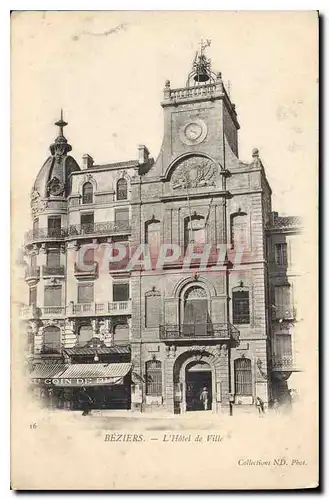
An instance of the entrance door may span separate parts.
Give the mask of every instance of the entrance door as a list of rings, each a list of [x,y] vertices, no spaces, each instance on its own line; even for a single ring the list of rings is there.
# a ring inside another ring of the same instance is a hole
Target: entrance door
[[[199,363],[195,363],[186,368],[186,411],[204,411],[205,409],[202,399],[200,399],[201,394],[206,387],[208,395],[207,400],[207,410],[211,410],[212,406],[212,375],[210,366],[206,363],[203,362]]]

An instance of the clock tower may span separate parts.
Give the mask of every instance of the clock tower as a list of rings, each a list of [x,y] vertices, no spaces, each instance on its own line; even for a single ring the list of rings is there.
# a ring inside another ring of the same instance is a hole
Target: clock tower
[[[156,162],[155,169],[160,176],[166,175],[167,167],[177,158],[187,153],[200,155],[207,154],[225,170],[225,149],[229,148],[234,156],[238,157],[238,133],[239,125],[234,103],[232,104],[226,90],[220,73],[215,74],[211,69],[211,63],[205,54],[205,48],[211,43],[201,41],[201,48],[196,54],[191,71],[188,76],[185,87],[172,89],[169,80],[165,81],[164,98],[161,104],[164,110],[164,136],[160,153]]]

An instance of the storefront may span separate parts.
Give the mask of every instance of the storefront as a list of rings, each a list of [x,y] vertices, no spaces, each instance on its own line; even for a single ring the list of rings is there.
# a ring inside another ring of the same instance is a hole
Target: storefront
[[[94,363],[92,364],[75,364],[67,365],[63,364],[51,365],[37,365],[30,376],[30,384],[34,395],[38,397],[44,407],[71,410],[81,410],[80,394],[84,386],[88,394],[92,400],[92,409],[130,409],[131,400],[131,363],[112,363],[110,364]]]

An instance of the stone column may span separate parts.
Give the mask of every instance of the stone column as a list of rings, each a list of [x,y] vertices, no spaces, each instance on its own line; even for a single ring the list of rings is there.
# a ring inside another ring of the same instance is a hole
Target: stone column
[[[216,367],[216,373],[217,377],[216,384],[220,381],[221,393],[221,409],[222,413],[227,413],[228,415],[230,411],[229,392],[229,379],[230,375],[229,370],[230,370],[229,361],[229,356],[228,347],[226,344],[222,344],[220,350]]]
[[[166,352],[166,356],[164,364],[164,378],[163,382],[165,390],[164,395],[165,393],[165,398],[164,405],[169,412],[174,413],[174,380],[173,371],[176,355],[176,348],[175,344],[170,346],[166,346],[165,350]]]
[[[75,346],[77,339],[77,338],[75,330],[75,320],[65,319],[64,330],[63,340],[63,344],[65,348],[71,348]]]

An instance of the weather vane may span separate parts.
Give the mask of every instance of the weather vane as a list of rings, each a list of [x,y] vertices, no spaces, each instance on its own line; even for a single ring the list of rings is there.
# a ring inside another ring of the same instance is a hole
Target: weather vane
[[[210,46],[211,44],[211,39],[208,39],[204,40],[201,36],[200,45],[200,55],[203,55],[203,53],[206,47]]]

